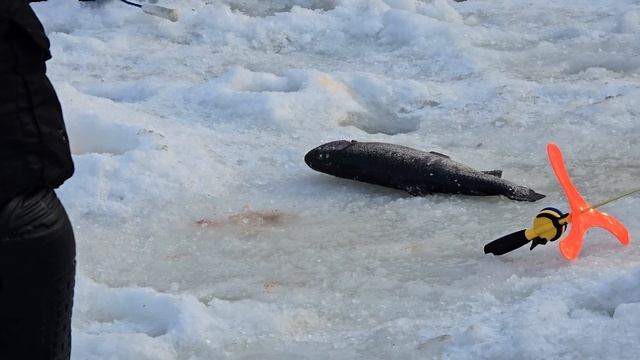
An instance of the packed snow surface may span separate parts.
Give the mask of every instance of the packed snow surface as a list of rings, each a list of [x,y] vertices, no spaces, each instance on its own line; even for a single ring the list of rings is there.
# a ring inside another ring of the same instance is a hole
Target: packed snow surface
[[[594,203],[640,185],[640,0],[517,1],[377,0],[160,0],[158,4],[179,10],[180,21],[173,23],[117,1],[84,2],[61,0],[32,4],[49,34],[54,58],[48,63],[49,74],[62,102],[77,168],[75,176],[58,191],[74,223],[78,246],[78,272],[73,323],[73,359],[542,359],[636,359],[640,346],[640,197],[629,197],[604,208],[628,226],[632,243],[625,247],[603,230],[589,232],[581,255],[574,263],[563,260],[555,243],[529,251],[526,247],[502,257],[483,255],[484,243],[525,227],[541,207],[569,208],[546,160],[545,144],[553,141],[562,148],[575,185]],[[305,152],[323,143],[339,139],[388,142],[442,153],[480,170],[504,169],[503,177],[548,195],[536,203],[513,202],[505,198],[440,195],[414,198],[403,192],[328,176],[309,169],[302,160]]]

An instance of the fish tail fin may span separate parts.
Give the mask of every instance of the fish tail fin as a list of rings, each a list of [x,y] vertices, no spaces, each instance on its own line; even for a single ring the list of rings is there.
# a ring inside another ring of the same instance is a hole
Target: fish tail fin
[[[520,201],[525,201],[534,202],[546,197],[546,195],[538,193],[531,189],[524,187],[520,187],[512,190],[509,194],[504,194],[510,199]]]
[[[494,176],[500,178],[502,177],[503,170],[490,170],[488,171],[482,171],[483,173]]]

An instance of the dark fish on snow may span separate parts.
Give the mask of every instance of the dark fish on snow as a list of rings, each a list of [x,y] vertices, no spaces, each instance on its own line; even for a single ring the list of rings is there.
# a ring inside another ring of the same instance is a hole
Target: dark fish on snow
[[[495,195],[503,195],[510,199],[521,201],[535,201],[546,197],[529,188],[515,184],[501,178],[502,171],[498,170],[482,172],[452,160],[448,156],[435,152],[425,152],[404,146],[386,143],[339,140],[327,143],[308,152],[305,157],[305,161],[312,169],[335,176],[404,190],[415,196],[422,196],[433,193],[444,193],[486,196]]]

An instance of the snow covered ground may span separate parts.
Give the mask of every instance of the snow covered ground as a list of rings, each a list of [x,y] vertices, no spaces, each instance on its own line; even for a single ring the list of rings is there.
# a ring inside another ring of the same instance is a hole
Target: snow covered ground
[[[633,243],[625,248],[604,231],[589,232],[581,256],[571,264],[560,256],[556,243],[530,251],[524,248],[501,258],[482,254],[484,243],[529,225],[530,218],[544,206],[568,207],[546,160],[545,143],[554,141],[563,149],[571,175],[586,198],[595,202],[640,185],[640,0],[517,1],[474,0],[458,3],[446,0],[160,0],[159,4],[180,10],[180,22],[171,23],[115,1],[84,2],[59,0],[33,4],[51,39],[53,56],[48,70],[63,104],[78,171],[59,191],[73,221],[78,243],[78,279],[73,331],[73,359],[562,359],[636,359],[640,348],[640,197],[628,198],[605,208],[628,226]],[[518,203],[502,197],[432,196],[417,199],[402,192],[331,177],[310,170],[302,160],[305,153],[319,144],[338,139],[391,142],[439,152],[479,169],[504,169],[504,177],[548,195],[537,203]]]

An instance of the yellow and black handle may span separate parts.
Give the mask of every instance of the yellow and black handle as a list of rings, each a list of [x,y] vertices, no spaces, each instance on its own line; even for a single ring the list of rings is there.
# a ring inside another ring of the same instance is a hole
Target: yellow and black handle
[[[544,245],[551,241],[559,239],[562,234],[566,229],[567,225],[570,221],[570,214],[564,214],[560,211],[554,208],[548,207],[540,211],[535,217],[531,228],[522,230],[506,235],[487,244],[484,249],[485,254],[503,255],[527,244],[531,243],[530,251],[539,245]]]

